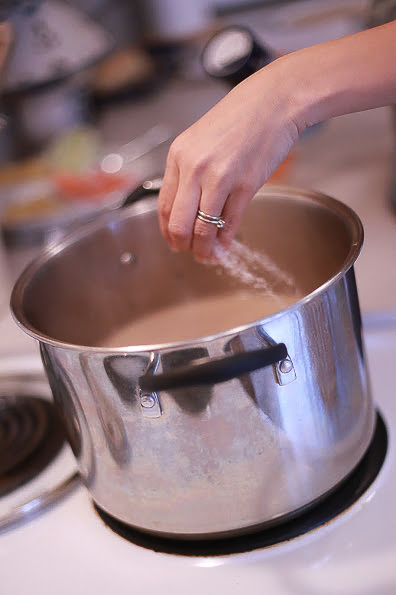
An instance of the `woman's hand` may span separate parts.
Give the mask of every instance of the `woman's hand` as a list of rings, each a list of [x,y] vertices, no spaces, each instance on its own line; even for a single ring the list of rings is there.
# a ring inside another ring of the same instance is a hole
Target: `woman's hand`
[[[210,259],[216,237],[227,248],[237,230],[243,211],[255,193],[266,181],[288,153],[305,127],[338,115],[396,103],[396,21],[382,26],[297,51],[276,60],[240,84],[212,109],[174,141],[170,150],[159,200],[159,216],[162,233],[173,249],[193,252],[196,259],[202,261]],[[221,216],[225,223],[224,229],[196,218],[198,209],[211,216]]]
[[[175,140],[170,149],[163,183],[159,199],[159,211],[161,230],[172,249],[183,251],[192,251],[198,261],[210,260],[216,236],[223,246],[228,246],[236,233],[243,211],[255,193],[266,181],[287,155],[298,136],[298,125],[295,120],[296,108],[283,78],[283,67],[280,59],[246,80],[235,88],[213,108]],[[213,224],[196,219],[198,209],[211,216],[221,216],[225,223],[224,228],[219,229]]]

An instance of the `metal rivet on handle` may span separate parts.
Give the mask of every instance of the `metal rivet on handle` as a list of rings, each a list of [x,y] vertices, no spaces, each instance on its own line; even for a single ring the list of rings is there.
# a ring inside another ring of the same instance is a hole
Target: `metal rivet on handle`
[[[140,401],[142,407],[147,408],[152,408],[156,404],[156,400],[154,396],[153,395],[149,395],[145,394],[141,396]]]
[[[161,416],[162,412],[160,404],[157,393],[143,393],[140,397],[140,401],[141,411],[144,417],[148,417],[153,418]]]
[[[155,392],[148,393],[146,392],[142,392],[139,388],[139,398],[141,410],[142,415],[147,418],[156,418],[161,417],[162,413],[161,405],[158,394]],[[158,353],[153,352],[150,353],[150,357],[146,371],[146,373],[153,375],[157,369],[159,364],[160,358]]]
[[[290,356],[287,356],[285,359],[280,361],[275,367],[275,373],[277,381],[280,386],[289,384],[295,380],[296,380],[296,374],[294,366]]]
[[[293,365],[290,359],[285,359],[279,363],[279,369],[282,373],[286,374],[290,372],[293,368]]]

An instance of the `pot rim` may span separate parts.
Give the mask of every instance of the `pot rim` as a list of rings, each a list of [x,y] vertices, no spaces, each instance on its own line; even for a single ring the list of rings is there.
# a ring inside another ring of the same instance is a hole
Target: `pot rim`
[[[138,216],[156,209],[157,200],[155,196],[147,198],[122,210],[118,208],[99,216],[93,221],[81,225],[78,229],[66,234],[60,239],[47,245],[25,268],[15,283],[11,293],[10,306],[12,316],[17,325],[26,333],[40,342],[64,349],[82,352],[132,354],[187,347],[196,344],[197,340],[203,340],[207,342],[233,335],[255,327],[258,323],[268,322],[279,318],[311,302],[327,291],[329,287],[341,279],[354,264],[360,253],[364,239],[364,230],[361,220],[354,210],[344,203],[321,192],[286,185],[280,186],[267,184],[257,192],[252,200],[259,200],[264,197],[269,196],[275,198],[296,199],[303,199],[320,206],[324,206],[337,215],[346,220],[352,233],[351,247],[342,267],[336,274],[314,290],[297,301],[273,314],[239,326],[218,333],[184,341],[116,347],[86,346],[58,340],[38,331],[27,319],[23,311],[23,298],[25,290],[33,277],[45,263],[71,245],[76,243],[91,233],[113,222],[115,212]]]

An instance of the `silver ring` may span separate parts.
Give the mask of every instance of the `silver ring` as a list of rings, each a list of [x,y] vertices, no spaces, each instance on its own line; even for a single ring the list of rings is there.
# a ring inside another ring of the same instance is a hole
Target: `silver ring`
[[[225,221],[219,216],[213,216],[209,215],[202,211],[198,209],[197,214],[197,218],[204,222],[209,223],[215,224],[219,229],[223,228],[225,225]]]

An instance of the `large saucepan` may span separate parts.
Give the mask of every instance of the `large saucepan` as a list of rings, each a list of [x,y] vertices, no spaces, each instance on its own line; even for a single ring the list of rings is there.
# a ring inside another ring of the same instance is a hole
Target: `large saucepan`
[[[348,475],[364,455],[373,433],[374,415],[362,345],[360,314],[353,267],[362,245],[363,233],[359,219],[348,207],[324,195],[285,188],[266,187],[249,205],[240,230],[240,239],[254,249],[267,253],[283,270],[292,274],[305,297],[279,313],[219,334],[187,342],[116,348],[98,348],[103,338],[132,319],[163,305],[178,304],[197,296],[227,293],[235,287],[236,281],[192,260],[191,255],[171,252],[158,232],[155,192],[141,202],[108,214],[46,249],[23,273],[13,289],[11,304],[14,316],[21,327],[40,342],[42,357],[55,400],[63,416],[82,477],[96,504],[110,515],[143,531],[187,539],[239,534],[291,517],[323,497]]]

